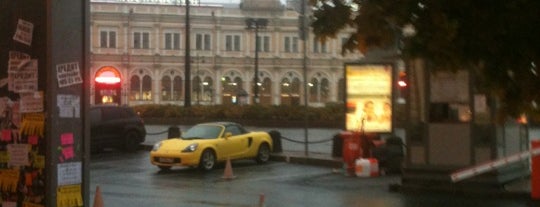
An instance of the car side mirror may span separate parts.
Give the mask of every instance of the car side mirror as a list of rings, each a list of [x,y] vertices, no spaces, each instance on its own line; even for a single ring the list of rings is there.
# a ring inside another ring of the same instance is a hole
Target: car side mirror
[[[224,136],[225,139],[227,139],[232,136],[232,133],[230,132],[226,132]]]

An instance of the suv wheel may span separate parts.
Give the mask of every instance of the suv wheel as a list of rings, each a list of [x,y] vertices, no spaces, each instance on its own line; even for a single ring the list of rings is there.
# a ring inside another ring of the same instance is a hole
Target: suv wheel
[[[133,131],[128,131],[124,137],[125,139],[124,145],[124,149],[129,152],[133,152],[137,150],[139,146],[138,139],[138,135],[137,133]]]

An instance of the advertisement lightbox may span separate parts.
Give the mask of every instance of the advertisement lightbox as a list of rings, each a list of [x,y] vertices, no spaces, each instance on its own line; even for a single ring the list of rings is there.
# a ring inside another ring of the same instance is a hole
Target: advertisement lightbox
[[[392,128],[392,84],[393,64],[345,64],[346,95],[346,105],[347,109],[346,114],[346,130],[352,131],[375,132],[380,133],[391,132]]]

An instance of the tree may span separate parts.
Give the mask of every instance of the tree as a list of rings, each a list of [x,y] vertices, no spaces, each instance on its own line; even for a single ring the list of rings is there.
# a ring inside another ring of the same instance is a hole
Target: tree
[[[401,37],[403,58],[422,58],[430,62],[430,68],[434,71],[464,69],[470,70],[479,78],[480,86],[497,97],[500,103],[499,112],[504,117],[517,117],[525,113],[533,118],[540,117],[540,80],[539,76],[540,52],[540,0],[504,0],[500,1],[484,0],[351,0],[310,0],[313,10],[314,20],[311,25],[317,38],[324,40],[347,28],[355,28],[343,48],[343,53],[358,50],[364,53],[375,48],[384,48],[395,44],[396,34]]]

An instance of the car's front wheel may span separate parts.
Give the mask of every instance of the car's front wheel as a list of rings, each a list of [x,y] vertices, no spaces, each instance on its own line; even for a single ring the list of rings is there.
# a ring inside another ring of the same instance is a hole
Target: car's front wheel
[[[257,163],[261,164],[264,163],[268,162],[270,158],[270,148],[268,144],[266,143],[262,143],[259,147],[256,159]]]
[[[205,149],[207,150],[204,150],[201,156],[199,163],[199,167],[201,170],[208,171],[213,169],[216,163],[216,159],[215,155],[213,151],[209,149]]]

